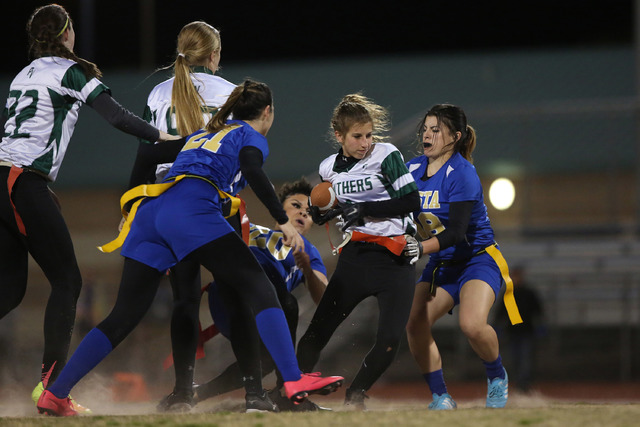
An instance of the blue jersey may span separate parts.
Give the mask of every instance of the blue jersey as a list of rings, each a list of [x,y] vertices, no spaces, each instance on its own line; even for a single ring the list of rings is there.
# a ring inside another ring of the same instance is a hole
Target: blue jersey
[[[214,134],[207,133],[206,129],[201,129],[188,137],[184,146],[166,176],[164,180],[184,174],[195,175],[205,178],[211,181],[221,190],[232,195],[236,194],[246,187],[247,183],[241,173],[238,156],[243,147],[250,146],[258,148],[262,153],[264,162],[269,154],[267,139],[248,124],[240,120],[227,120],[228,127]]]
[[[474,203],[465,239],[453,246],[430,255],[431,260],[446,259],[467,259],[477,252],[494,243],[494,234],[487,213],[481,183],[474,166],[459,153],[455,153],[432,177],[423,180],[428,163],[427,157],[423,155],[413,159],[406,164],[415,180],[421,197],[421,210],[413,214],[420,236],[424,239],[430,238],[446,229],[449,225],[449,207],[452,202],[473,201]]]
[[[283,232],[276,230],[272,230],[268,228],[252,224],[250,231],[249,246],[263,268],[267,272],[270,277],[281,277],[289,292],[293,291],[298,285],[304,281],[304,277],[303,273],[296,265],[292,248],[283,244]],[[319,252],[316,247],[309,242],[304,236],[302,236],[304,243],[304,251],[309,255],[310,259],[311,268],[322,273],[326,276],[327,273]]]

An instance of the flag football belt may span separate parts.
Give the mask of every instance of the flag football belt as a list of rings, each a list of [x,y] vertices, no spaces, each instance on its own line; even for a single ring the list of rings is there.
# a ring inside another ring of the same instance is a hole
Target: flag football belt
[[[12,195],[13,188],[19,176],[24,172],[31,172],[35,173],[49,181],[48,176],[40,171],[26,167],[19,167],[8,161],[0,161],[0,166],[5,166],[10,168],[10,169],[7,181],[7,186],[10,203],[13,209],[14,215],[19,232],[26,237],[26,229],[22,220],[13,202]]]
[[[435,278],[438,270],[442,267],[456,266],[467,262],[473,257],[486,253],[495,261],[499,268],[502,277],[505,283],[506,287],[503,299],[510,321],[512,325],[518,324],[523,322],[516,303],[513,290],[513,282],[509,275],[508,266],[501,252],[497,247],[497,243],[495,243],[473,254],[471,258],[458,260],[445,260],[439,261],[433,271],[430,287],[431,294],[434,295],[437,287]]]
[[[180,181],[186,178],[193,178],[200,179],[207,182],[216,188],[219,194],[221,199],[230,199],[231,203],[231,207],[229,212],[224,216],[227,218],[236,214],[243,204],[242,199],[233,196],[219,189],[212,181],[200,176],[183,174],[175,177],[172,181],[155,184],[150,184],[140,185],[131,189],[124,193],[120,200],[121,211],[125,221],[117,238],[110,242],[98,247],[99,250],[106,253],[112,252],[122,246],[130,230],[131,224],[134,219],[141,202],[148,197],[158,197]],[[133,202],[129,211],[125,207],[132,202]],[[246,224],[243,223],[243,229]],[[248,228],[248,220],[246,225]]]
[[[350,241],[357,242],[375,243],[388,249],[392,253],[397,256],[401,255],[406,244],[406,239],[404,235],[394,236],[384,236],[372,235],[356,231],[346,233],[345,239],[339,246],[333,249],[333,254],[335,255],[341,252],[344,246]]]

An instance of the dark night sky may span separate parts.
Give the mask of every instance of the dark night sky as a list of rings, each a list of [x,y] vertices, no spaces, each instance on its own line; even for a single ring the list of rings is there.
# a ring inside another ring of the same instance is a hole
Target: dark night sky
[[[185,23],[195,20],[204,20],[220,29],[223,37],[223,62],[296,60],[335,57],[377,56],[386,54],[467,52],[617,45],[630,45],[633,40],[633,0],[611,0],[607,2],[587,0],[521,0],[508,3],[484,1],[350,1],[298,2],[275,1],[267,2],[235,1],[155,0],[154,39],[151,68],[169,64],[173,58],[177,33]],[[141,68],[141,51],[140,0],[91,0],[95,14],[94,22],[83,15],[81,4],[84,0],[61,1],[74,18],[77,33],[76,52],[104,68]],[[35,7],[49,3],[45,1],[22,0],[3,3],[4,23],[2,27],[7,53],[3,57],[1,73],[14,75],[27,63],[25,22]]]

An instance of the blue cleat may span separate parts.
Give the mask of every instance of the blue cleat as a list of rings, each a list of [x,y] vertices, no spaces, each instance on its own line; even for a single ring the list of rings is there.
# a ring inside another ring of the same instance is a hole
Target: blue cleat
[[[440,395],[433,393],[432,398],[433,396],[433,400],[428,406],[428,410],[452,410],[457,408],[457,405],[450,395],[447,393]]]
[[[508,398],[508,375],[505,369],[505,379],[495,378],[491,381],[487,380],[488,384],[488,389],[486,403],[486,408],[504,408],[507,402]]]

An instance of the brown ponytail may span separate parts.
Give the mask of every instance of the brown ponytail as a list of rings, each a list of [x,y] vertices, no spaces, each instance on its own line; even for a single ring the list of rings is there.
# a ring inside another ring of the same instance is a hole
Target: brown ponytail
[[[75,61],[83,70],[87,78],[98,78],[102,77],[102,73],[95,64],[79,57],[64,45],[61,38],[65,31],[71,27],[73,23],[70,16],[62,6],[55,4],[50,4],[36,9],[28,20],[26,27],[29,39],[29,54],[30,58],[35,59],[46,56],[57,56]]]
[[[266,84],[248,79],[233,90],[225,103],[210,120],[206,127],[207,133],[216,133],[225,128],[227,119],[232,115],[234,119],[241,120],[252,120],[258,118],[266,106],[273,106],[273,101],[272,92]]]

